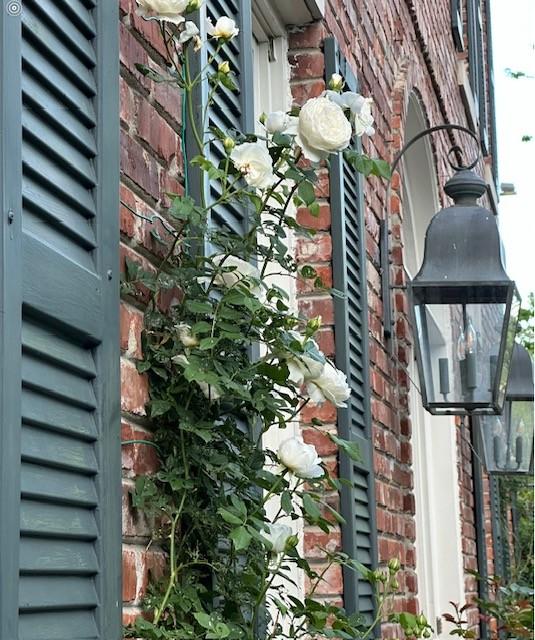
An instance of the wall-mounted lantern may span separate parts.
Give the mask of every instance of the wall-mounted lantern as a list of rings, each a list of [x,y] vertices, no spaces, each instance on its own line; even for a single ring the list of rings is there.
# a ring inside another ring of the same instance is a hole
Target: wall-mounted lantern
[[[515,284],[506,274],[502,260],[501,242],[495,217],[491,211],[478,205],[477,201],[486,191],[486,183],[470,169],[458,170],[445,186],[445,191],[454,201],[454,205],[438,212],[433,218],[426,232],[424,258],[419,272],[409,285],[414,341],[424,407],[433,414],[478,415],[499,414],[503,409],[520,303]]]
[[[480,441],[483,446],[483,455],[488,474],[533,474],[534,408],[534,394],[533,365],[528,350],[515,342],[513,353],[504,409],[502,416],[482,416],[477,419],[477,425],[480,431]]]

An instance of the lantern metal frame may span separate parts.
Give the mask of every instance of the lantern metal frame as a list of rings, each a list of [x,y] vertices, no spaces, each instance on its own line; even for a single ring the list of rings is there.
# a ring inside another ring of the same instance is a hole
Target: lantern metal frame
[[[512,359],[503,414],[501,418],[504,426],[503,432],[507,437],[507,442],[501,442],[505,446],[506,458],[514,445],[510,442],[511,434],[511,423],[513,412],[513,404],[517,402],[534,402],[534,386],[533,363],[528,351],[521,345],[515,342]],[[534,450],[533,446],[535,439],[533,417],[532,412],[531,431],[531,447],[529,463],[525,470],[520,470],[521,461],[517,460],[517,469],[498,466],[495,454],[490,461],[489,440],[485,436],[485,432],[492,429],[491,420],[501,419],[500,417],[478,416],[475,425],[478,430],[478,444],[479,454],[483,458],[488,474],[492,476],[506,476],[533,475],[534,465]],[[492,450],[494,454],[494,442]]]
[[[393,171],[407,150],[420,139],[435,132],[458,130],[470,136],[477,144],[477,157],[471,162],[463,165],[459,160],[463,150],[457,145],[453,145],[448,152],[448,162],[456,173],[445,186],[446,192],[456,203],[436,213],[428,226],[423,263],[418,273],[408,285],[410,318],[415,336],[415,351],[424,408],[434,415],[481,415],[501,413],[505,399],[506,379],[517,317],[510,317],[515,302],[519,305],[520,299],[515,284],[508,276],[503,266],[500,236],[494,214],[476,203],[487,190],[486,182],[472,171],[480,158],[478,138],[474,132],[460,125],[448,124],[429,128],[414,136],[397,155],[392,166]],[[420,303],[433,304],[460,304],[459,297],[453,294],[471,290],[472,296],[466,295],[467,304],[503,304],[505,309],[498,353],[489,369],[489,374],[494,374],[489,401],[451,401],[437,402],[429,397],[424,372],[424,356],[417,333],[416,305]],[[388,228],[383,224],[381,248],[383,300],[390,301],[391,286],[389,281],[388,240]],[[385,339],[390,340],[389,349],[391,353],[392,321],[390,305],[386,304],[384,308]],[[470,242],[466,242],[471,225],[474,230]],[[452,246],[457,250],[452,256]]]

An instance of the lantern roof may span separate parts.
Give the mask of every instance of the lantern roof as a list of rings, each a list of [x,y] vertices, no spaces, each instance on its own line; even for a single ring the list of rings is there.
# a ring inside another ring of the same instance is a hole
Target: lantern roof
[[[519,401],[523,400],[530,401],[534,401],[534,389],[533,364],[529,352],[521,345],[515,342],[512,356],[506,396],[506,400]]]
[[[426,233],[423,264],[413,281],[414,286],[434,285],[446,289],[450,286],[477,286],[473,293],[478,302],[490,302],[494,300],[496,286],[509,286],[513,285],[504,268],[501,242],[496,218],[491,211],[477,204],[477,200],[486,192],[486,183],[471,170],[464,169],[456,173],[445,185],[444,190],[454,201],[454,205],[441,210],[432,218]]]

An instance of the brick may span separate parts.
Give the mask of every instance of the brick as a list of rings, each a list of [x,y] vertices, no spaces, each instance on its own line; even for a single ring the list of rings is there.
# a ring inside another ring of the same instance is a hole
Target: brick
[[[323,78],[324,72],[324,63],[323,54],[317,50],[313,52],[300,52],[290,53],[288,58],[291,69],[291,78],[301,80],[308,79]]]
[[[311,263],[326,262],[332,260],[332,245],[331,236],[326,234],[318,234],[311,239],[298,238],[296,245],[296,260],[300,263]]]
[[[325,82],[322,80],[313,80],[304,82],[302,81],[292,84],[292,92],[293,104],[301,106],[309,99],[321,95],[325,89]]]
[[[314,267],[316,273],[316,277],[320,278],[322,283],[320,287],[315,287],[314,279],[305,279],[301,276],[298,277],[297,282],[297,290],[299,294],[319,292],[326,288],[328,289],[332,288],[332,269],[330,265],[318,265]]]
[[[294,27],[289,34],[289,45],[290,49],[297,49],[320,48],[322,45],[326,32],[323,23],[319,21],[303,27]]]
[[[331,553],[340,550],[342,545],[341,532],[338,530],[332,530],[328,533],[319,530],[305,529],[304,536],[304,546],[306,557],[313,559],[321,559],[325,557],[325,553],[324,549]]]
[[[123,131],[121,131],[121,143],[120,147],[121,165],[122,172],[131,180],[156,201],[159,197],[159,167],[157,161],[137,142],[131,137]]]
[[[309,213],[308,209],[300,208],[297,213],[297,220],[299,224],[308,229],[323,230],[329,229],[331,224],[331,214],[329,204],[320,204],[320,210],[318,216],[313,216]]]
[[[120,323],[121,349],[125,355],[137,359],[142,359],[142,351],[141,336],[143,328],[143,313],[139,310],[123,302],[120,307]]]
[[[301,421],[304,423],[310,423],[314,417],[315,418],[320,420],[325,423],[334,423],[336,420],[336,408],[328,402],[320,406],[309,404],[305,405],[300,414]]]
[[[299,300],[299,312],[306,318],[311,318],[321,316],[323,324],[328,325],[334,323],[334,308],[332,298],[324,298],[312,297],[310,298],[303,298]]]
[[[155,473],[159,467],[159,462],[156,450],[152,445],[139,442],[122,446],[122,466],[123,470],[133,477]],[[152,432],[123,421],[121,424],[121,439],[123,442],[133,440],[137,440],[152,441]]]
[[[327,434],[317,429],[309,428],[302,430],[302,435],[305,442],[314,445],[320,457],[335,455],[337,452],[337,445],[331,440]]]
[[[145,406],[149,399],[148,380],[146,374],[140,374],[133,363],[123,358],[121,360],[121,410],[125,412],[139,416],[146,416],[146,411]]]
[[[343,590],[343,580],[341,567],[337,565],[332,565],[325,573],[322,580],[319,583],[316,589],[315,593],[320,596],[325,596],[330,595],[330,596],[342,594]],[[306,577],[305,584],[305,589],[310,591],[311,585],[310,580]],[[319,574],[323,571],[323,567],[315,567],[315,571]]]
[[[122,596],[123,602],[132,602],[136,600],[137,592],[137,576],[136,555],[135,551],[125,548],[122,554]]]

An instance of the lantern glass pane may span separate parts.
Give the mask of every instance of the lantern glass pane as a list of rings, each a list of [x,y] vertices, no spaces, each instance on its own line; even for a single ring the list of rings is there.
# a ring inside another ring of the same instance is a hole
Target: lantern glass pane
[[[503,385],[502,400],[507,381],[508,369],[513,346],[515,322],[509,337],[507,303],[494,303],[440,304],[415,304],[416,326],[428,405],[437,409],[444,408],[444,412],[449,409],[478,413],[496,413],[497,389]],[[505,335],[511,340],[507,351],[507,372],[502,384],[503,373],[498,379],[498,370],[500,363],[500,346]]]
[[[503,416],[487,416],[480,418],[481,437],[484,449],[485,464],[489,473],[502,474],[530,474],[533,456],[534,422],[534,408],[533,401],[506,401]]]

